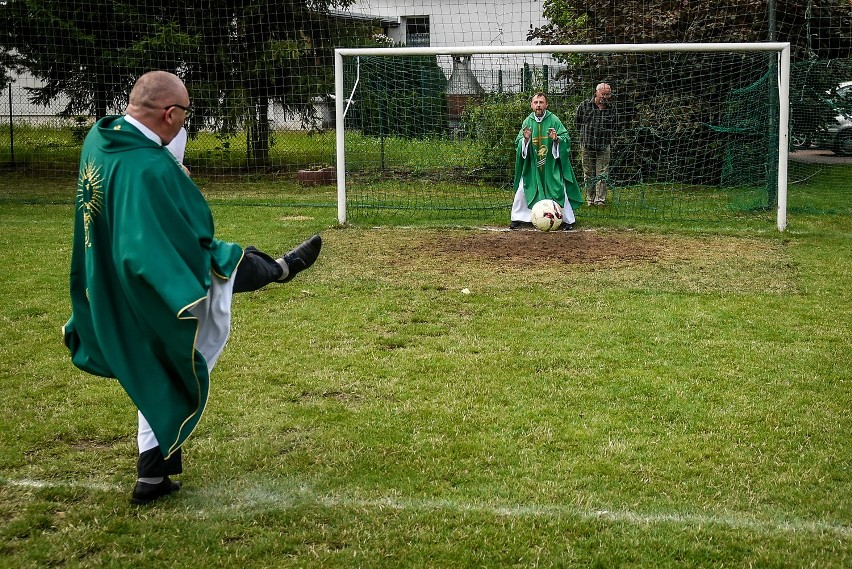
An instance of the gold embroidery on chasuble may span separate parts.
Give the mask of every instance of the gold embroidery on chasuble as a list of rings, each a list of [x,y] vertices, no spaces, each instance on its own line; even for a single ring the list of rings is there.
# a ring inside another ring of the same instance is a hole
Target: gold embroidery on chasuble
[[[96,166],[93,162],[89,161],[85,165],[81,171],[78,181],[76,195],[78,207],[83,213],[84,241],[86,247],[91,247],[90,225],[93,219],[99,214],[103,204],[103,180],[100,171],[100,166]]]
[[[537,163],[539,170],[542,170],[545,163],[547,151],[547,146],[545,140],[546,136],[542,135],[542,127],[540,121],[536,125],[538,128],[538,136],[532,138],[534,145],[537,149],[537,153],[538,159]]]

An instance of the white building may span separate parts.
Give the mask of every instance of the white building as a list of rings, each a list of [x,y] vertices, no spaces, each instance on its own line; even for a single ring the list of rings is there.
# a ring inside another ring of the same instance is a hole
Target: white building
[[[542,14],[542,3],[537,0],[525,2],[508,2],[496,0],[357,0],[343,14],[361,20],[374,22],[396,45],[403,44],[408,47],[415,47],[536,46],[537,42],[526,39],[531,31],[549,22]],[[563,66],[551,57],[543,55],[525,57],[491,55],[487,56],[475,56],[466,64],[486,91],[516,91],[521,89],[521,74],[525,62],[541,72],[546,67],[550,87],[559,87],[551,80]],[[453,71],[452,59],[439,57],[438,61],[448,78]],[[498,78],[495,73],[502,69],[505,73]]]
[[[548,21],[543,17],[541,1],[533,0],[526,2],[509,2],[498,0],[358,0],[346,10],[351,13],[379,17],[386,27],[386,34],[397,43],[403,43],[410,47],[419,46],[442,47],[467,46],[511,46],[534,45],[525,39],[530,30],[544,25]]]

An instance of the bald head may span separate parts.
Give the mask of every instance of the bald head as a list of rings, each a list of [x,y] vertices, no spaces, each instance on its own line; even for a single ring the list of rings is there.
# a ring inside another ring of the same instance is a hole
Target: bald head
[[[137,81],[131,91],[128,108],[143,108],[158,109],[172,103],[178,102],[187,97],[187,91],[182,81],[176,75],[163,71],[151,71],[141,76]]]
[[[131,91],[126,113],[139,121],[162,138],[164,144],[168,144],[182,127],[186,117],[185,110],[180,107],[188,108],[190,104],[187,90],[180,78],[171,73],[163,71],[151,71],[141,76],[137,81]]]

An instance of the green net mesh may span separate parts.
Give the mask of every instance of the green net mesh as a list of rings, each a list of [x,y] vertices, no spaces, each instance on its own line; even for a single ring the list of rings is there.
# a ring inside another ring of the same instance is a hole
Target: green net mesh
[[[433,47],[700,42],[790,41],[792,56],[789,188],[791,211],[833,211],[848,207],[842,199],[852,143],[843,84],[852,80],[852,5],[846,0],[665,2],[652,0],[545,0],[541,2],[482,0],[443,2],[368,0],[257,1],[189,0],[175,4],[157,0],[98,2],[91,0],[4,0],[0,6],[0,168],[59,178],[73,177],[82,140],[91,124],[103,114],[123,112],[130,86],[142,72],[155,68],[177,72],[189,87],[195,111],[185,158],[197,176],[258,177],[296,183],[300,171],[335,167],[333,49],[341,47],[429,46]],[[453,79],[452,57],[362,61],[363,80],[346,117],[347,159],[351,164],[353,209],[371,203],[384,210],[397,199],[379,199],[374,196],[403,196],[407,210],[429,219],[429,209],[451,221],[462,211],[476,218],[504,219],[511,194],[511,142],[505,134],[516,130],[533,89],[544,89],[570,131],[576,106],[600,80],[612,81],[627,122],[615,144],[609,177],[612,208],[595,216],[669,216],[675,218],[720,218],[773,208],[774,72],[770,56],[572,54],[523,59],[471,57],[465,64],[475,82],[459,91]],[[354,62],[348,61],[345,80],[352,81]],[[582,169],[576,149],[571,154],[578,171]]]

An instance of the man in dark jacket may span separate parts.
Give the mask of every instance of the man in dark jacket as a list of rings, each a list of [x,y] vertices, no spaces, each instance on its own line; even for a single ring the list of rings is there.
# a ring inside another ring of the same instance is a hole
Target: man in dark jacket
[[[590,99],[583,101],[578,107],[576,115],[576,123],[582,154],[582,164],[587,196],[587,204],[591,206],[605,206],[611,154],[611,145],[617,126],[617,118],[615,109],[611,103],[612,89],[608,83],[599,83],[596,88],[594,96]]]

